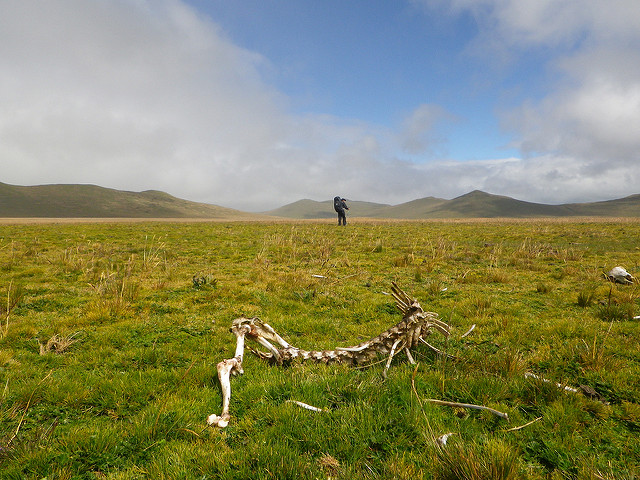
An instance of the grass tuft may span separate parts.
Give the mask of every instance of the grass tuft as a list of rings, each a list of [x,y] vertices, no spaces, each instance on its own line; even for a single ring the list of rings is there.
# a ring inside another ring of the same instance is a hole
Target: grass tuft
[[[79,334],[75,333],[67,336],[62,336],[55,334],[45,343],[39,343],[40,355],[45,355],[49,353],[62,354],[66,352],[72,344],[76,343],[79,340],[75,337]]]
[[[499,440],[491,440],[483,444],[476,443],[466,444],[450,442],[445,447],[437,449],[437,478],[444,480],[512,480],[521,478],[518,463],[518,452],[514,448]]]
[[[583,308],[589,307],[593,304],[596,294],[595,289],[589,288],[578,292],[577,298],[577,305]]]

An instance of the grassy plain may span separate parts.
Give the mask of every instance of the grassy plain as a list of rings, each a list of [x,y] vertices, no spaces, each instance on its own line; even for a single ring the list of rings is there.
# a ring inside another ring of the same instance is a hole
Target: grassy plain
[[[57,223],[0,225],[0,479],[396,478],[401,479],[640,479],[640,321],[640,287],[611,285],[602,274],[618,264],[640,277],[640,221],[582,219],[569,221],[352,222],[345,229],[328,222],[229,223]],[[352,345],[377,334],[401,320],[388,293],[392,280],[453,327],[449,341],[434,333],[429,341],[449,356],[438,355],[426,347],[416,350],[417,369],[400,354],[383,380],[383,363],[360,369],[309,364],[275,368],[246,352],[243,376],[232,378],[231,423],[224,431],[206,427],[206,415],[220,412],[221,395],[216,374],[216,362],[234,355],[235,339],[228,331],[232,319],[241,315],[261,317],[297,347],[324,348]],[[434,405],[428,399],[484,405],[509,414],[509,421],[485,411]],[[303,409],[286,400],[300,401],[328,410],[322,414]],[[444,447],[437,446],[434,438],[453,432]],[[580,385],[593,389],[601,398],[584,396]]]

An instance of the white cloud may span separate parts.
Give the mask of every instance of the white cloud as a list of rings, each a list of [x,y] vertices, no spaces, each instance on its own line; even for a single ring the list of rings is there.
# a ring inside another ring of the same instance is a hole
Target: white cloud
[[[436,105],[423,104],[419,106],[409,115],[405,119],[399,134],[399,142],[404,151],[412,155],[421,154],[433,154],[436,148],[443,144],[445,141],[444,135],[438,133],[442,124],[455,121],[455,117],[447,112],[443,107]]]
[[[606,198],[639,192],[637,168],[640,164],[640,38],[640,3],[635,0],[568,0],[560,2],[553,0],[525,1],[513,0],[427,0],[423,4],[446,9],[453,14],[468,12],[474,15],[479,27],[479,36],[474,40],[481,47],[473,49],[476,54],[481,51],[488,58],[496,54],[502,59],[520,55],[527,55],[530,50],[543,49],[547,55],[554,55],[546,65],[560,80],[549,86],[549,93],[542,99],[531,98],[503,116],[503,125],[514,133],[515,143],[529,159],[520,162],[517,169],[500,169],[500,177],[491,176],[486,178],[487,185],[494,184],[496,190],[506,193],[509,185],[520,184],[521,193],[542,200],[545,196],[535,192],[537,187],[527,183],[542,182],[549,198],[555,201],[597,197]],[[529,178],[529,182],[522,182],[521,174]]]
[[[413,0],[417,3],[432,7],[443,8],[454,14],[469,12],[473,14],[478,22],[482,35],[493,35],[512,46],[529,47],[533,45],[556,46],[563,44],[573,44],[590,39],[597,42],[618,42],[623,39],[637,39],[640,28],[640,4],[635,0],[539,0],[533,1],[511,0]]]
[[[376,198],[380,192],[390,193],[401,186],[401,171],[390,171],[392,133],[378,127],[324,115],[294,116],[288,110],[287,99],[264,81],[263,73],[274,67],[265,58],[232,44],[217,26],[177,0],[51,0],[45,5],[22,1],[3,2],[0,8],[0,153],[4,182],[20,184],[57,183],[91,183],[130,190],[159,189],[184,198],[253,210],[266,210],[300,198],[331,198],[338,191],[353,198]],[[428,125],[423,125],[413,136],[425,135]]]
[[[528,152],[552,152],[582,158],[591,170],[606,170],[622,165],[637,165],[640,157],[640,55],[637,51],[627,52],[602,49],[575,56],[562,62],[568,77],[567,82],[540,103],[524,105],[510,117],[508,123],[517,128],[521,136],[521,148]]]
[[[44,4],[20,1],[4,2],[0,8],[0,127],[0,157],[9,167],[3,168],[5,179],[18,183],[91,183],[135,189],[160,188],[189,198],[232,201],[231,194],[242,185],[242,164],[247,168],[264,161],[262,151],[281,137],[291,121],[284,113],[285,99],[261,80],[261,68],[270,68],[264,58],[235,46],[222,35],[215,24],[197,17],[193,11],[176,1],[95,1],[53,0]]]
[[[522,2],[515,0],[452,0],[447,4],[457,11],[470,10],[488,27],[483,35],[499,35],[502,44],[519,50],[531,45],[566,45],[555,66],[565,79],[546,99],[529,101],[506,117],[530,158],[471,162],[433,161],[423,164],[412,162],[418,156],[431,155],[444,145],[443,127],[456,120],[440,105],[417,105],[395,131],[360,122],[323,115],[292,115],[287,98],[264,80],[275,67],[264,57],[234,45],[215,24],[178,0],[51,0],[44,2],[5,0],[0,3],[0,160],[3,182],[21,184],[56,183],[91,183],[130,190],[159,189],[184,198],[259,211],[303,198],[327,199],[339,194],[355,199],[397,203],[429,195],[451,198],[476,188],[535,201],[557,202],[621,196],[638,192],[637,154],[639,150],[640,100],[637,3],[588,1],[594,11],[577,8],[585,2]]]

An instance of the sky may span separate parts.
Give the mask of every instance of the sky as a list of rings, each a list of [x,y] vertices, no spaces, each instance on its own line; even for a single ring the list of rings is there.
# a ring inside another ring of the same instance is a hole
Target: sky
[[[0,0],[0,182],[16,185],[87,184],[132,191],[160,190],[181,198],[255,212],[266,211],[301,199],[328,200],[335,196],[394,205],[429,196],[449,199],[477,190],[533,202],[552,204],[607,200],[640,193],[640,1],[634,0],[227,0]]]

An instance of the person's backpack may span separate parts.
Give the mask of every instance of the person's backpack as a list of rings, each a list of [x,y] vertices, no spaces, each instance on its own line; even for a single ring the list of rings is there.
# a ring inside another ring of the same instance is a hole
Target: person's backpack
[[[335,198],[334,196],[334,209],[337,213],[338,212],[343,209],[342,201],[340,196],[336,196]]]

